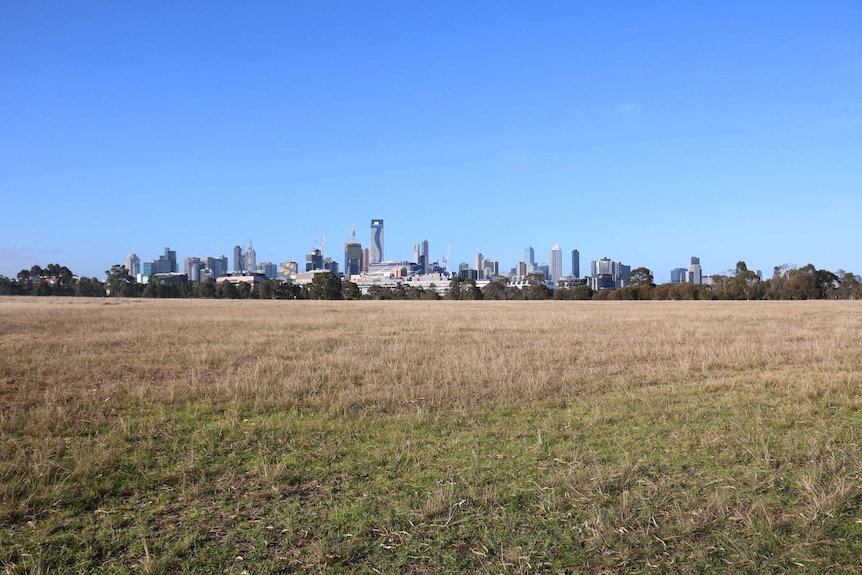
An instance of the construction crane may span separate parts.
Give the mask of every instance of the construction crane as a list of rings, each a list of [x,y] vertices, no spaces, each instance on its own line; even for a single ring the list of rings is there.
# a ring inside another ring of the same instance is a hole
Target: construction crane
[[[452,241],[451,239],[446,253],[442,261],[443,265],[443,269],[448,272],[448,258],[449,258],[452,247]]]

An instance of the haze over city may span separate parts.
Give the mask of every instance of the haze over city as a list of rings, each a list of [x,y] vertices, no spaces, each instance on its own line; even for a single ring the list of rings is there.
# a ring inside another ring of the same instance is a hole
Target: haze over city
[[[98,277],[132,252],[149,261],[170,246],[181,257],[231,255],[232,246],[253,240],[258,261],[299,261],[326,236],[325,254],[339,261],[353,225],[362,244],[367,246],[369,219],[385,219],[387,259],[413,260],[413,245],[428,239],[431,261],[443,259],[451,241],[450,268],[484,254],[509,271],[531,245],[542,262],[555,244],[562,246],[566,274],[571,249],[580,250],[583,275],[591,260],[606,257],[653,270],[657,281],[669,281],[668,272],[700,256],[704,274],[724,273],[740,260],[769,276],[773,267],[786,263],[859,272],[862,163],[862,5],[855,2],[782,2],[698,4],[437,2],[427,5],[391,2],[331,3],[9,3],[0,6],[0,183],[4,206],[0,236],[0,275],[11,276],[35,264],[61,263],[80,275]]]

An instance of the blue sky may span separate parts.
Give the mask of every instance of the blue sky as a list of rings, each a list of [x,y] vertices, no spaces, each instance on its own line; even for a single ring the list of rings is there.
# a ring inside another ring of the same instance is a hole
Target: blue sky
[[[343,241],[355,224],[358,239],[366,246],[372,217],[385,220],[385,257],[410,260],[414,244],[428,239],[432,259],[442,259],[451,240],[450,264],[474,261],[477,251],[511,269],[529,244],[542,262],[555,242],[564,248],[564,272],[569,273],[569,251],[580,249],[582,274],[591,260],[605,257],[652,269],[658,280],[698,255],[707,274],[727,271],[740,259],[769,276],[773,266],[787,263],[862,272],[859,229],[862,212],[862,11],[861,2],[158,2],[33,2],[0,3],[0,274],[10,276],[34,264],[61,263],[80,275],[97,276],[131,252],[148,261],[170,246],[180,257],[231,255],[233,246],[253,241],[259,261],[299,260],[326,235],[325,255],[343,261]]]

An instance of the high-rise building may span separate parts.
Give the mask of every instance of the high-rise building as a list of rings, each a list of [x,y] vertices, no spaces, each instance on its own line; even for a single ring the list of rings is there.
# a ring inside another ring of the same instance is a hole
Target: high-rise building
[[[532,268],[536,265],[534,249],[530,245],[524,249],[524,261],[528,266],[528,268]]]
[[[618,261],[613,261],[614,276],[616,287],[622,287],[628,284],[628,280],[631,272],[631,266],[622,263]]]
[[[161,274],[174,273],[178,272],[178,267],[176,259],[176,252],[167,247],[166,246],[165,252],[155,263],[153,271],[154,274]]]
[[[333,261],[332,258],[325,258],[322,265],[323,269],[337,275],[339,274],[339,265],[337,261]]]
[[[608,275],[613,276],[613,270],[612,261],[605,257],[599,260],[593,260],[591,267],[591,276]]]
[[[670,284],[678,284],[682,283],[686,281],[686,277],[687,271],[685,268],[675,268],[670,270]]]
[[[298,271],[298,263],[293,261],[288,260],[280,264],[279,273],[280,276],[286,279],[296,279]]]
[[[424,274],[429,273],[429,243],[427,239],[422,241],[422,245],[419,263],[421,267],[421,273]]]
[[[558,243],[551,248],[549,255],[549,278],[550,282],[556,285],[559,281],[563,274],[563,268],[562,249]]]
[[[352,276],[361,274],[362,270],[362,261],[363,251],[360,243],[356,241],[355,227],[352,232],[352,238],[350,242],[346,242],[344,247],[345,251],[344,275],[348,278]]]
[[[269,279],[275,279],[278,274],[278,266],[272,262],[266,261],[256,265],[256,272],[265,275]]]
[[[202,262],[200,258],[196,257],[189,257],[184,259],[184,271],[189,281],[193,281],[196,282],[201,281],[201,276]]]
[[[205,258],[205,267],[209,272],[208,276],[213,279],[217,279],[224,276],[228,271],[229,265],[227,256],[223,255],[217,258],[209,257]]]
[[[478,279],[483,279],[484,258],[482,253],[477,253],[476,257],[475,268],[477,271],[477,275]]]
[[[700,262],[699,257],[692,257],[691,262],[686,279],[690,282],[698,285],[702,284],[702,276]]]
[[[487,279],[489,280],[493,278],[499,274],[499,265],[497,261],[492,259],[484,259],[483,262],[482,275],[483,279]]]
[[[369,247],[369,263],[373,264],[384,261],[384,240],[383,219],[371,219],[371,239]]]
[[[234,263],[233,268],[233,272],[238,272],[243,271],[244,261],[243,256],[242,249],[240,245],[235,245],[233,252]]]
[[[252,272],[256,270],[256,253],[252,246],[252,243],[250,239],[246,252],[243,257],[244,265],[243,269]]]
[[[305,271],[323,270],[323,258],[322,251],[318,248],[312,248],[311,253],[306,255],[306,264]]]
[[[140,278],[141,283],[145,283],[154,273],[155,260],[148,262],[142,262],[141,280]]]
[[[134,253],[130,253],[126,259],[126,268],[129,274],[132,278],[136,278],[141,272],[141,261],[139,257]]]
[[[579,252],[580,251],[576,249],[571,251],[572,265],[572,274],[576,280],[580,278]]]

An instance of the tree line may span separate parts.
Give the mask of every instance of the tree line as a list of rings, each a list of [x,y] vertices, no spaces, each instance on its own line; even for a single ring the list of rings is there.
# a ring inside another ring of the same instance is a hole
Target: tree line
[[[506,280],[494,280],[480,288],[475,280],[453,277],[441,294],[433,284],[428,289],[405,282],[393,287],[372,285],[364,295],[357,284],[329,272],[317,273],[307,286],[274,279],[253,286],[247,283],[217,282],[211,279],[199,282],[168,283],[153,277],[147,284],[138,283],[123,265],[117,264],[106,270],[106,280],[75,276],[67,267],[52,263],[44,268],[37,265],[20,271],[15,278],[0,277],[0,295],[159,298],[253,299],[398,300],[694,300],[796,300],[819,299],[862,299],[862,285],[851,273],[841,277],[809,264],[800,268],[791,265],[775,266],[772,278],[762,279],[741,260],[728,274],[711,276],[711,285],[686,284],[655,284],[652,272],[644,267],[633,269],[629,277],[629,285],[613,290],[594,290],[588,285],[565,285],[550,289],[541,274],[531,274],[519,285],[510,285]]]

